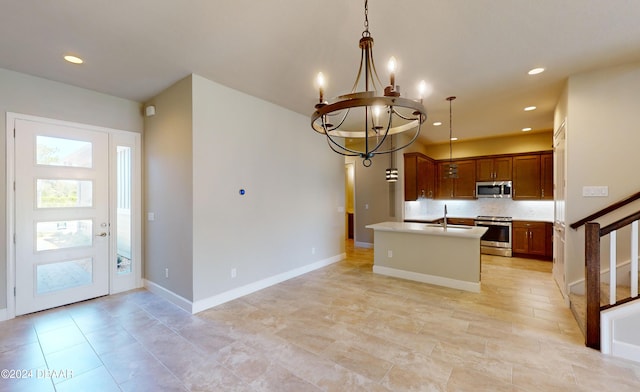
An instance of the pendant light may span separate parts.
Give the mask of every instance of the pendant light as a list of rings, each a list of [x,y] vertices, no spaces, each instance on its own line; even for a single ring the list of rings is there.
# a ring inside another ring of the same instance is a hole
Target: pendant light
[[[386,171],[386,181],[390,183],[392,183],[397,182],[398,178],[398,170],[395,166],[394,162],[395,154],[391,152],[390,157],[390,166]],[[391,135],[390,138],[390,147],[393,151],[394,146],[393,141],[393,135]]]
[[[449,129],[449,150],[450,154],[449,159],[449,163],[447,169],[446,177],[453,179],[458,178],[458,167],[456,163],[453,163],[452,156],[452,144],[453,140],[452,129],[452,101],[456,99],[455,95],[446,98],[447,101],[449,101],[449,110],[450,114]]]

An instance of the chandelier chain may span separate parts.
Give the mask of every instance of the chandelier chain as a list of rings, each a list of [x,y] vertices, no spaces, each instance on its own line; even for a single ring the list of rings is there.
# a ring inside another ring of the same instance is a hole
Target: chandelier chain
[[[365,12],[364,29],[365,29],[362,34],[363,37],[369,37],[370,35],[369,30],[368,11],[368,0],[365,0]]]

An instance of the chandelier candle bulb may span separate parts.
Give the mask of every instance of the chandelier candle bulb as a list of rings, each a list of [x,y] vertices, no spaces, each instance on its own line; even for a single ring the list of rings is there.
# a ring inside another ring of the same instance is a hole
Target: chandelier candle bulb
[[[389,60],[388,65],[388,69],[390,73],[390,86],[391,86],[393,90],[395,86],[395,77],[396,65],[396,61],[395,57],[392,56]]]
[[[426,93],[427,85],[426,87],[426,82],[423,80],[419,83],[418,88],[420,101],[422,101],[423,100]]]
[[[324,86],[325,82],[323,73],[319,72],[317,75],[317,79],[316,79],[319,90],[319,103],[323,103],[324,99]]]

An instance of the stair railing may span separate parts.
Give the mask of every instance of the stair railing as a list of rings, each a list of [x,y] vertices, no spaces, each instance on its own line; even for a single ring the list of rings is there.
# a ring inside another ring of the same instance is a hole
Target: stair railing
[[[640,218],[640,211],[601,228],[599,223],[589,221],[585,225],[585,253],[586,275],[586,295],[587,299],[585,344],[589,347],[600,350],[600,315],[601,311],[623,304],[638,298],[638,222]],[[617,238],[618,230],[631,224],[630,242],[631,246],[630,275],[631,282],[630,287],[630,296],[621,300],[617,300]],[[610,239],[609,250],[609,297],[608,304],[601,305],[600,264],[601,239],[608,235]]]

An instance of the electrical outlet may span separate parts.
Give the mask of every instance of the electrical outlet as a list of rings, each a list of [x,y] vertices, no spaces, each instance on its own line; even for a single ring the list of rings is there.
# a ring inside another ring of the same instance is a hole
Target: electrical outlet
[[[311,249],[311,254],[314,255],[315,255],[316,249],[317,248],[313,247]]]
[[[237,275],[237,270],[236,268],[232,268],[231,271],[231,278],[235,278]]]
[[[388,258],[392,258],[393,256],[393,252],[392,250],[388,250]]]
[[[165,278],[169,278],[169,269],[167,268],[165,268]]]

